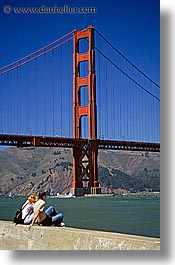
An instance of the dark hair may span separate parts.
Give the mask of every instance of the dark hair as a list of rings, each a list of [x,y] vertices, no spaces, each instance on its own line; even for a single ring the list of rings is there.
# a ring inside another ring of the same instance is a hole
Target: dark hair
[[[39,192],[39,196],[38,194],[39,199],[43,199],[44,196],[46,196],[46,192]]]

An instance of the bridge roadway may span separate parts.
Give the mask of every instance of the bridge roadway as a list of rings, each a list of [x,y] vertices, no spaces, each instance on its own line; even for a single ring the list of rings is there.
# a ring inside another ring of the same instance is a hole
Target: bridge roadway
[[[160,143],[141,142],[127,141],[105,140],[97,139],[93,140],[85,139],[66,138],[54,137],[32,136],[18,135],[12,135],[0,134],[0,145],[7,146],[28,147],[34,146],[43,147],[58,147],[65,148],[82,147],[86,147],[96,144],[98,148],[99,149],[120,150],[141,151],[160,152]]]

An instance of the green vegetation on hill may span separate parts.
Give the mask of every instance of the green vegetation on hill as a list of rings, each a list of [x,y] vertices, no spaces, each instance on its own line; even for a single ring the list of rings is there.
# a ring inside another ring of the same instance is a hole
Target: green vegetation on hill
[[[31,192],[37,192],[42,189],[46,190],[51,194],[70,192],[72,180],[72,149],[46,148],[31,148],[7,148],[0,152],[0,195],[16,194],[25,195]],[[127,190],[131,192],[148,191],[160,191],[160,153],[123,152],[104,151],[100,150],[98,157],[98,177],[100,185],[104,191],[111,191],[115,192],[119,189]]]
[[[122,189],[127,190],[131,192],[153,191],[158,192],[160,191],[160,174],[159,170],[150,171],[144,172],[139,172],[134,175],[131,176],[119,170],[113,169],[112,168],[111,173],[110,173],[108,168],[99,167],[99,181],[103,187],[110,188],[112,192],[113,191],[118,189]]]

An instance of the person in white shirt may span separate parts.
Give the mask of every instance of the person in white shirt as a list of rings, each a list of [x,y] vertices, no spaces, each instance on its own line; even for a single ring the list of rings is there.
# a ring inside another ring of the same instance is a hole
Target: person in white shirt
[[[30,229],[34,224],[36,222],[40,225],[46,226],[50,226],[54,224],[54,225],[59,226],[64,226],[64,223],[62,223],[63,218],[63,214],[61,213],[57,213],[54,207],[52,206],[51,206],[46,210],[44,210],[46,198],[46,192],[39,192],[39,200],[35,203],[34,208],[34,217],[31,223],[28,227],[29,231]]]
[[[34,204],[35,204],[37,200],[37,196],[33,193],[31,193],[30,195],[29,193],[28,200],[23,204],[22,209],[22,219],[24,220],[24,224],[30,224],[32,222],[34,215]]]

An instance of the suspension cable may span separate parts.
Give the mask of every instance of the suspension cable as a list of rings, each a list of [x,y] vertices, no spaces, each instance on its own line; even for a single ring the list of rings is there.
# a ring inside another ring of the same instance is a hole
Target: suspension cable
[[[129,63],[130,63],[132,67],[133,67],[148,79],[155,85],[160,88],[161,87],[150,78],[142,71],[128,59],[116,48],[102,35],[99,31],[98,32],[96,28],[95,30],[103,39],[105,41],[121,56],[122,57]]]
[[[66,37],[72,34],[74,32],[72,31],[68,33],[60,38],[49,44],[30,54],[10,64],[8,64],[8,65],[1,68],[0,67],[0,71],[1,71],[12,66],[25,60],[42,51],[47,49],[49,47],[53,45]]]
[[[96,50],[107,60],[123,74],[133,82],[141,88],[146,92],[159,101],[161,100],[146,89],[131,77],[121,69],[113,62],[106,56],[97,48],[95,47]]]

